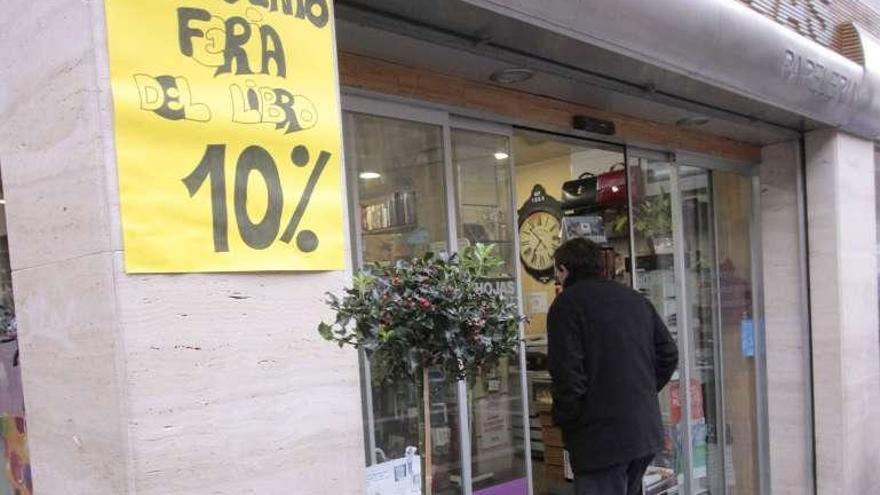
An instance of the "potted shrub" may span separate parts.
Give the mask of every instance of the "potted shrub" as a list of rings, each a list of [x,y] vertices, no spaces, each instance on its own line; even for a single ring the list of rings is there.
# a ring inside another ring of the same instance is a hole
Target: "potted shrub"
[[[333,322],[320,322],[318,330],[322,337],[343,347],[350,346],[363,351],[373,364],[375,382],[409,380],[420,386],[423,399],[422,414],[424,430],[422,450],[425,455],[425,491],[430,495],[432,487],[431,464],[431,436],[428,369],[441,369],[449,379],[470,379],[483,370],[497,366],[500,360],[514,354],[519,347],[518,327],[522,320],[515,300],[502,294],[493,294],[479,290],[479,283],[503,264],[490,246],[478,244],[452,256],[430,254],[389,266],[374,265],[354,276],[352,287],[345,288],[343,295],[327,294],[327,303],[334,313]]]

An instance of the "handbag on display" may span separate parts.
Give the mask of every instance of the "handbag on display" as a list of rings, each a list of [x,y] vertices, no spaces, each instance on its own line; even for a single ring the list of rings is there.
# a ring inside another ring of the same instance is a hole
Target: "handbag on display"
[[[599,204],[606,205],[612,205],[625,204],[627,201],[627,181],[626,166],[622,163],[613,165],[608,171],[601,174],[597,177],[597,199]]]
[[[587,172],[582,174],[576,179],[565,182],[562,186],[562,209],[575,209],[596,205],[598,200],[598,191],[597,187],[598,179],[595,175]]]

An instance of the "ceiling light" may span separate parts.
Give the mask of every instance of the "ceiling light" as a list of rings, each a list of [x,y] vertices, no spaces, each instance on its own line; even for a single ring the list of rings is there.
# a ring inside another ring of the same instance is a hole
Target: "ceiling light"
[[[706,117],[698,116],[693,117],[688,117],[680,119],[676,122],[676,126],[689,127],[696,127],[705,125],[709,123],[710,119]]]
[[[526,68],[505,68],[507,69],[502,69],[495,72],[490,75],[490,80],[497,83],[504,84],[511,84],[523,82],[531,79],[534,75],[534,71]]]
[[[371,180],[378,179],[381,177],[381,173],[368,171],[367,172],[363,172],[359,174],[360,179],[367,180]]]
[[[499,151],[493,154],[496,160],[500,161],[509,158],[509,154],[503,151]]]

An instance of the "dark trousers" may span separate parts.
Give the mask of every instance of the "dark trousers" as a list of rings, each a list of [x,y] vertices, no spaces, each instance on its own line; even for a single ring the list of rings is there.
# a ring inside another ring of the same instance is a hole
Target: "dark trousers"
[[[642,495],[642,479],[654,456],[644,458],[635,460],[628,463],[621,464],[602,470],[575,475],[575,495]]]

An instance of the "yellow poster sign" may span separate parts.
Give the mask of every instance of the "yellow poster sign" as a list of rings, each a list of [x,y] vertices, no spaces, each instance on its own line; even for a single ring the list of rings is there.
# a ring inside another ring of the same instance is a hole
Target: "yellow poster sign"
[[[173,272],[342,269],[344,265],[344,234],[340,163],[341,138],[332,0],[106,0],[110,68],[115,110],[115,129],[126,270],[130,272]]]

